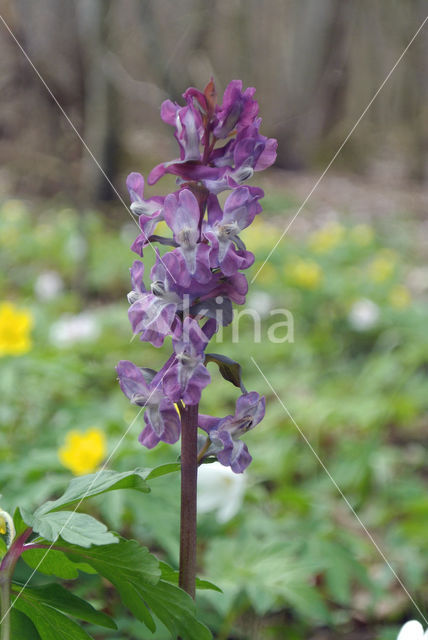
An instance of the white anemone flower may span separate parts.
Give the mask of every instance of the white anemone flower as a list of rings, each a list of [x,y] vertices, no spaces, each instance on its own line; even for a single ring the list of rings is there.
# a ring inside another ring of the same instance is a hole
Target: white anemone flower
[[[40,300],[47,301],[54,299],[63,289],[64,285],[61,277],[56,271],[47,271],[40,274],[37,278],[34,286],[34,290],[37,296]]]
[[[263,318],[268,316],[273,305],[274,299],[271,295],[266,292],[262,291],[256,291],[248,296],[247,301],[247,307]]]
[[[224,523],[230,520],[238,513],[241,508],[245,492],[246,480],[244,474],[236,474],[228,467],[223,466],[218,462],[201,465],[198,471],[198,513],[216,512],[216,520],[220,523]]]
[[[369,299],[363,298],[354,303],[349,313],[348,320],[352,328],[358,331],[365,331],[374,327],[379,319],[380,313],[379,306]]]
[[[396,640],[428,640],[428,630],[424,632],[422,625],[416,620],[412,620],[404,624],[399,633]]]
[[[77,342],[86,342],[94,340],[100,335],[100,327],[93,315],[87,312],[84,312],[76,315],[65,314],[56,322],[51,326],[50,333],[50,338],[52,343],[61,348],[70,346]]]

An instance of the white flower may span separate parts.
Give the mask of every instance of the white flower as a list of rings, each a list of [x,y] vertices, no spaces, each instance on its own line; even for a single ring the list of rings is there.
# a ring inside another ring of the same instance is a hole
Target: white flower
[[[66,249],[69,255],[73,260],[77,261],[82,260],[85,256],[87,252],[87,243],[84,237],[78,234],[74,234],[69,237],[66,245]]]
[[[416,620],[412,620],[404,624],[399,633],[396,640],[428,640],[428,630],[424,633],[422,625]]]
[[[353,329],[360,331],[365,331],[375,326],[379,319],[380,314],[379,307],[373,301],[363,298],[354,303],[348,316],[348,320]]]
[[[37,296],[41,300],[46,301],[54,299],[63,289],[63,281],[60,275],[54,271],[47,271],[40,274],[36,280],[34,287],[34,290]]]
[[[198,471],[198,509],[199,513],[216,512],[216,518],[219,523],[225,523],[236,515],[239,511],[242,505],[245,489],[246,480],[244,474],[236,474],[228,467],[223,466],[218,462],[201,465]]]
[[[407,277],[406,281],[409,287],[416,293],[423,293],[428,290],[428,267],[416,267],[410,271]]]
[[[249,295],[247,299],[247,308],[253,310],[262,317],[267,317],[273,304],[273,300],[272,296],[267,293],[263,291],[258,291]]]
[[[100,332],[100,327],[97,323],[93,315],[87,312],[76,315],[65,314],[55,323],[52,326],[50,332],[50,339],[57,347],[67,347],[79,341],[88,341],[96,339]]]

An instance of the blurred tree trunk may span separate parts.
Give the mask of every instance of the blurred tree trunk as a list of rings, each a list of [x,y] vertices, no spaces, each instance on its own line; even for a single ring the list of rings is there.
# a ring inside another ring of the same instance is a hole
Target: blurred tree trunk
[[[108,49],[108,22],[111,0],[79,0],[76,4],[78,30],[82,54],[84,83],[85,81],[83,123],[83,138],[105,173],[114,185],[117,174],[119,153],[119,123],[117,94],[104,67]],[[86,195],[90,201],[113,199],[117,197],[105,177],[85,150],[82,163],[82,182]]]
[[[409,128],[410,138],[409,176],[421,183],[428,181],[428,78],[427,70],[428,50],[428,33],[427,24],[408,52],[412,71],[408,80],[406,91],[407,103],[405,107],[409,121],[414,125]],[[427,4],[425,0],[416,0],[415,13],[418,17],[420,25],[427,14]]]
[[[289,169],[299,169],[308,165],[311,159],[311,155],[321,140],[343,116],[348,70],[348,41],[352,11],[352,3],[341,0],[302,0],[298,5],[294,5],[294,44],[291,63],[293,71],[285,78],[288,112],[293,117],[284,120],[278,131],[279,143],[278,166]]]

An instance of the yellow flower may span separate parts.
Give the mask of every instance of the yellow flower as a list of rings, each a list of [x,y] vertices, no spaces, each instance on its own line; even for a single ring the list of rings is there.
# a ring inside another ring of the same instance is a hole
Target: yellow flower
[[[65,445],[59,449],[58,454],[61,463],[75,475],[81,475],[93,472],[104,458],[106,454],[106,439],[104,434],[99,428],[92,428],[85,433],[75,430],[70,431],[66,436]]]
[[[7,547],[9,547],[16,534],[13,519],[8,512],[4,511],[0,507],[0,535],[6,535],[7,537],[6,543]]]
[[[314,252],[319,253],[327,252],[337,246],[342,241],[345,231],[344,227],[337,223],[330,223],[321,229],[311,234],[309,241],[309,245]]]
[[[396,253],[388,249],[379,252],[377,257],[373,260],[369,268],[369,274],[372,280],[378,283],[383,282],[389,278],[393,274],[396,264]]]
[[[0,356],[9,355],[20,355],[29,351],[31,347],[30,332],[33,322],[32,314],[26,310],[19,310],[11,303],[5,302],[0,305]]]
[[[1,213],[3,219],[9,221],[13,222],[17,222],[21,221],[24,216],[28,213],[23,202],[16,200],[11,199],[5,202],[2,207]]]
[[[365,224],[358,224],[351,229],[350,234],[351,238],[357,245],[362,247],[371,244],[374,238],[374,232],[373,228],[369,225]]]
[[[268,262],[264,264],[260,262],[255,264],[253,268],[254,270],[254,276],[258,273],[256,282],[257,281],[260,284],[272,284],[277,278],[277,273],[274,267]],[[261,268],[259,272],[258,271]]]
[[[322,277],[322,271],[319,264],[310,260],[298,260],[290,267],[288,272],[293,282],[300,287],[308,289],[315,289],[320,284]]]
[[[405,286],[401,285],[396,285],[391,291],[389,295],[389,301],[392,306],[398,309],[404,309],[408,307],[411,303],[411,296],[409,290]]]
[[[17,228],[12,227],[2,230],[0,237],[0,243],[7,248],[11,249],[18,244],[21,240],[21,235]]]
[[[271,224],[267,223],[257,216],[251,225],[243,231],[240,235],[248,250],[255,252],[265,248],[269,250],[273,248],[280,237],[282,232],[282,230]]]

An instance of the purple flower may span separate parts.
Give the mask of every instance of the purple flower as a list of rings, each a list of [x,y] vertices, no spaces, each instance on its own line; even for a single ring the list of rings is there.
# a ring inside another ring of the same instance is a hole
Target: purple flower
[[[141,369],[129,361],[120,361],[117,366],[117,370],[120,386],[124,394],[128,397],[132,404],[145,407],[144,419],[146,426],[139,437],[139,442],[150,449],[154,447],[161,441],[172,444],[176,442],[180,435],[180,419],[172,401],[166,397],[162,390],[162,379],[159,372],[148,384]]]
[[[224,174],[224,169],[215,167],[206,166],[200,162],[192,161],[185,161],[175,160],[173,161],[159,164],[151,171],[148,177],[148,183],[151,185],[155,184],[160,178],[166,174],[171,174],[176,175],[186,181],[211,180],[218,180],[220,176]]]
[[[188,101],[188,106],[181,107],[170,100],[166,100],[161,107],[161,116],[164,122],[175,127],[175,136],[180,148],[180,159],[175,160],[161,164],[154,168],[149,175],[148,180],[149,184],[153,184],[161,177],[167,173],[170,173],[187,176],[191,174],[193,179],[198,179],[203,175],[208,176],[214,172],[201,164],[201,155],[200,146],[203,141],[205,134],[200,111],[195,108],[191,100]],[[195,172],[189,171],[192,169],[200,170]]]
[[[257,119],[256,124],[248,127],[239,132],[236,138],[223,147],[213,152],[213,164],[217,166],[218,175],[214,177],[209,176],[200,178],[205,187],[214,195],[228,189],[233,189],[252,177],[254,172],[262,170],[272,165],[276,158],[277,140],[269,139],[257,132],[261,119]]]
[[[238,182],[242,181],[251,177],[254,171],[262,170],[270,166],[276,159],[277,140],[273,139],[269,139],[259,133],[258,129],[261,123],[261,119],[257,120],[256,124],[245,128],[237,135],[235,145],[233,150],[234,158],[235,171],[231,176]]]
[[[188,316],[184,319],[182,337],[173,340],[173,344],[177,362],[165,373],[163,384],[165,393],[174,402],[181,400],[187,405],[194,405],[199,403],[202,390],[210,383],[211,377],[204,364],[204,351],[209,339],[196,321]]]
[[[156,347],[160,347],[163,343],[165,337],[169,335],[179,335],[180,322],[176,314],[177,310],[182,307],[182,299],[178,294],[174,285],[173,272],[178,274],[180,270],[175,261],[176,256],[172,251],[161,260],[158,252],[155,264],[151,272],[152,283],[150,292],[145,289],[143,281],[144,265],[140,261],[136,260],[130,270],[133,289],[128,295],[128,300],[131,305],[128,312],[129,318],[134,334],[141,333],[141,340],[149,342]]]
[[[131,209],[135,214],[139,214],[139,225],[142,232],[132,244],[131,249],[141,256],[143,255],[143,247],[150,243],[150,238],[153,234],[157,223],[164,219],[162,211],[163,207],[164,197],[155,197],[149,200],[144,200],[143,196],[144,188],[144,179],[141,174],[134,172],[129,174],[126,181],[131,200]]]
[[[237,187],[252,176],[254,172],[267,168],[275,161],[277,144],[276,140],[267,138],[259,133],[262,118],[257,118],[258,104],[253,98],[254,88],[249,88],[242,93],[242,83],[236,79],[226,87],[222,107],[213,107],[212,96],[215,91],[214,85],[204,94],[193,88],[187,90],[184,96],[187,102],[187,107],[181,107],[167,100],[163,105],[161,114],[164,121],[176,127],[176,137],[180,146],[180,159],[160,164],[152,170],[148,178],[149,184],[153,184],[166,173],[177,175],[183,181],[201,181],[211,193],[219,193],[224,190]],[[236,138],[216,149],[214,145],[217,138],[227,138],[235,127],[237,131]],[[205,153],[201,156],[200,145],[205,146]],[[210,143],[211,130],[215,139]]]
[[[161,117],[163,121],[176,127],[175,136],[180,148],[180,159],[183,161],[201,161],[201,156],[200,150],[201,138],[204,132],[200,112],[194,108],[193,103],[189,102],[187,106],[181,107],[170,100],[165,100],[161,107]]]
[[[250,463],[252,459],[247,447],[240,439],[241,436],[254,427],[263,419],[265,412],[265,398],[259,396],[258,392],[250,392],[237,399],[235,415],[230,415],[221,419],[199,414],[199,426],[207,432],[212,444],[207,453],[216,455],[220,463],[231,468],[236,473],[242,473]]]
[[[225,138],[236,128],[241,128],[251,124],[258,113],[258,102],[252,99],[255,92],[255,88],[249,88],[242,92],[242,81],[238,80],[234,80],[229,83],[224,93],[223,102],[217,113],[217,117],[218,121],[213,131],[216,138]]]
[[[157,212],[151,216],[147,215],[140,215],[139,220],[139,225],[142,231],[137,237],[131,246],[131,250],[138,254],[138,255],[143,256],[143,250],[146,245],[150,244],[150,238],[153,234],[156,227],[159,222],[164,219],[162,209],[158,212]]]
[[[204,234],[213,247],[210,255],[211,267],[215,268],[219,266],[226,276],[233,275],[240,269],[247,269],[254,262],[254,255],[246,250],[245,245],[239,237],[239,232],[251,224],[254,218],[262,209],[258,201],[263,195],[263,191],[254,187],[250,189],[246,187],[237,187],[226,200],[223,213],[215,196],[210,196],[208,204],[208,225],[205,229]]]
[[[228,298],[233,302],[240,305],[245,303],[245,297],[248,290],[248,283],[244,274],[237,272],[234,275],[226,277],[222,277],[221,274],[214,274],[217,276],[218,280],[217,286],[213,289],[205,294],[200,296],[200,300],[204,301],[208,299],[221,297]]]
[[[131,205],[130,207],[133,213],[137,215],[143,215],[149,218],[151,218],[162,209],[162,205],[164,200],[164,197],[157,196],[145,201],[143,196],[144,190],[144,178],[140,173],[134,172],[128,175],[126,183],[131,199]]]
[[[186,263],[189,272],[198,282],[206,283],[211,279],[210,261],[209,259],[210,249],[208,245],[200,242],[200,219],[201,215],[198,202],[193,193],[188,189],[184,189],[177,194],[171,194],[166,197],[164,205],[164,214],[165,220],[173,232],[175,240],[179,246]]]

